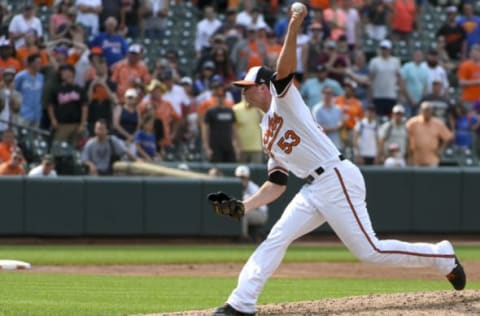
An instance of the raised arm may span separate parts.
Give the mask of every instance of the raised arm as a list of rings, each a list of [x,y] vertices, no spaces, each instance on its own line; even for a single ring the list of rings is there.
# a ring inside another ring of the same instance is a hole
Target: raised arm
[[[276,79],[279,80],[285,78],[296,70],[297,62],[296,50],[297,44],[297,36],[301,29],[304,19],[307,14],[307,9],[304,5],[304,9],[300,12],[291,12],[291,14],[284,43],[281,50],[277,63],[276,67],[277,75]]]

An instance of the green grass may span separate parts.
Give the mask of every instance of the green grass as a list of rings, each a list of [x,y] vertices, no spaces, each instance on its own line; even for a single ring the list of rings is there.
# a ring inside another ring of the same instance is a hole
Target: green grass
[[[96,316],[123,315],[211,308],[223,303],[236,283],[236,277],[228,278],[140,276],[38,274],[33,271],[25,273],[0,271],[0,316],[26,316],[30,315],[47,316],[63,315],[74,316]],[[0,259],[14,259],[27,261],[35,265],[128,264],[179,263],[226,262],[245,262],[254,249],[252,245],[144,246],[17,246],[0,246]],[[448,282],[442,278],[437,281],[415,280],[323,279],[299,279],[278,278],[269,280],[259,300],[259,304],[298,301],[379,293],[418,291],[447,290],[451,288]],[[287,252],[285,262],[305,262],[314,261],[349,262],[357,260],[342,246],[313,246],[293,245]],[[479,246],[460,246],[456,248],[458,256],[463,260],[480,260]],[[476,280],[469,280],[468,289],[480,289],[480,282]]]
[[[254,246],[246,245],[231,245],[165,246],[71,246],[29,246],[18,245],[14,246],[0,246],[0,259],[15,259],[29,262],[35,265],[72,265],[95,264],[143,264],[166,263],[244,262],[254,250]],[[314,261],[335,262],[351,262],[357,259],[343,246],[307,246],[293,245],[288,250],[284,262],[310,262]],[[456,246],[457,255],[463,260],[480,260],[480,247],[476,246]]]
[[[222,304],[235,285],[236,278],[139,277],[101,276],[21,273],[15,272],[1,272],[0,277],[0,301],[0,316],[18,315],[53,316],[58,315],[79,316],[102,315],[120,315],[176,311],[211,308]],[[259,301],[260,304],[292,301],[315,300],[326,298],[340,297],[378,293],[389,293],[419,291],[449,290],[450,286],[446,280],[432,281],[414,280],[314,279],[270,279]],[[480,282],[470,282],[468,288],[480,289]]]

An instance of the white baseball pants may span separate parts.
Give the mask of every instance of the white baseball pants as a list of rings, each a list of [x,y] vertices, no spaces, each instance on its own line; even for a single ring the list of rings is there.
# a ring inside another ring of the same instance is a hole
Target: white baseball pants
[[[304,185],[300,191],[289,204],[281,217],[272,229],[267,239],[256,249],[247,262],[240,273],[237,286],[231,294],[227,302],[237,310],[248,313],[255,312],[257,299],[265,283],[277,268],[281,262],[290,243],[321,225],[327,221],[337,235],[353,254],[362,261],[381,264],[408,267],[431,267],[437,269],[441,274],[446,275],[456,266],[453,248],[449,241],[443,241],[436,244],[424,243],[409,243],[396,240],[378,240],[372,227],[365,202],[366,193],[364,179],[359,169],[347,159],[328,168],[311,184]]]

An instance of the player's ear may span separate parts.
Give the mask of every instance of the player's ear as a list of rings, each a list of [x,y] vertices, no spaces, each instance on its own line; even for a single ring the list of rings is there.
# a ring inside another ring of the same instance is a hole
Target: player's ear
[[[268,87],[266,84],[263,84],[259,85],[259,88],[262,92],[263,93],[269,92]]]
[[[269,85],[265,84],[262,85],[265,97],[269,97],[271,96],[270,93],[270,89]]]

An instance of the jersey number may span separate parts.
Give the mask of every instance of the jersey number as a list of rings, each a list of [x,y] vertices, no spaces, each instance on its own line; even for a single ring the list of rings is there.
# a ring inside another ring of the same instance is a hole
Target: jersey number
[[[298,145],[300,142],[300,137],[292,130],[287,130],[284,135],[284,136],[280,138],[277,144],[286,154],[290,154],[292,150],[293,147]]]

